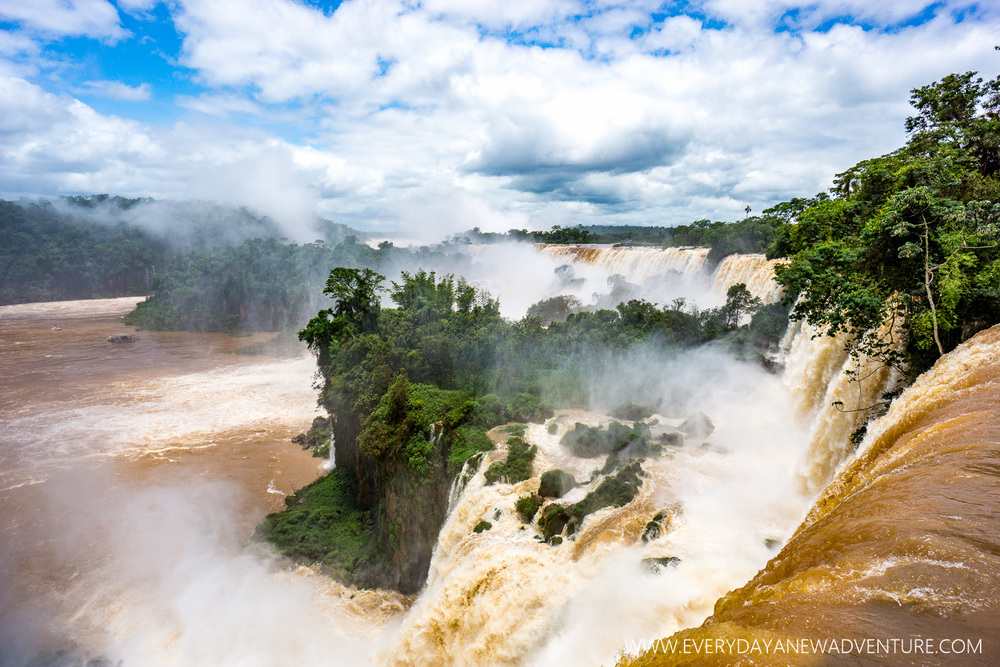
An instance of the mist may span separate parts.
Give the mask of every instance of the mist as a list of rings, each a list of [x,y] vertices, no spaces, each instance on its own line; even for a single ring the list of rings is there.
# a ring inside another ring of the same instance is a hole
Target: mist
[[[610,664],[628,643],[665,636],[702,622],[722,594],[744,582],[769,560],[797,525],[811,500],[797,490],[795,473],[805,451],[806,424],[787,419],[791,406],[781,378],[712,348],[679,351],[643,344],[616,355],[595,353],[588,378],[592,410],[559,410],[549,423],[529,427],[528,440],[538,446],[533,479],[512,486],[484,484],[485,460],[442,529],[427,584],[381,661],[397,664]],[[643,403],[652,399],[660,406],[648,422],[653,434],[676,427],[697,411],[707,415],[715,429],[707,438],[691,440],[643,464],[648,474],[636,499],[623,507],[602,509],[588,518],[574,540],[551,546],[533,539],[514,509],[515,501],[534,486],[542,472],[556,467],[569,472],[582,484],[557,502],[576,503],[600,481],[586,482],[604,466],[604,458],[580,459],[571,455],[559,441],[578,421],[597,426],[613,420],[606,407],[621,401]],[[649,519],[662,510],[672,517],[664,536],[648,542],[637,539]],[[675,558],[677,563],[653,573],[643,563],[650,558]],[[472,530],[483,519],[493,526],[481,535]]]
[[[29,664],[18,659],[52,650],[50,634],[53,620],[62,624],[57,633],[72,642],[70,654],[84,660],[103,657],[116,665],[310,665],[361,664],[377,645],[374,618],[359,619],[338,605],[339,601],[324,578],[284,572],[277,560],[247,538],[254,524],[239,508],[245,501],[239,489],[230,483],[174,475],[150,485],[127,485],[103,469],[79,467],[55,474],[43,490],[44,535],[35,535],[30,557],[44,561],[46,570],[63,581],[46,619],[20,613],[15,633],[17,645],[5,644],[5,664]],[[7,561],[26,558],[28,553],[4,553]]]

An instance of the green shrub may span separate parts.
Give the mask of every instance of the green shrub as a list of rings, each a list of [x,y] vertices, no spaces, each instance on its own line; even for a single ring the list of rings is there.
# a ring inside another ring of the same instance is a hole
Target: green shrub
[[[500,430],[510,435],[514,436],[523,437],[525,434],[527,429],[527,425],[522,423],[512,423],[501,428]]]
[[[523,496],[516,501],[515,508],[525,523],[531,523],[542,504],[542,500],[537,494],[532,494]]]
[[[653,410],[647,407],[634,404],[630,402],[625,402],[612,409],[609,414],[618,419],[622,419],[630,421],[637,421],[649,418],[653,414]]]
[[[470,424],[458,427],[449,436],[450,447],[448,455],[447,470],[449,477],[456,475],[460,472],[467,461],[478,454],[495,449],[495,443],[491,440],[482,427]]]
[[[634,499],[642,483],[641,477],[645,475],[640,462],[636,461],[630,464],[615,474],[603,480],[597,488],[572,507],[572,515],[582,520],[586,515],[606,507],[622,507]]]
[[[257,529],[257,536],[273,544],[281,554],[302,562],[319,563],[329,572],[349,583],[364,583],[366,573],[379,566],[384,559],[375,547],[374,536],[370,528],[371,514],[358,509],[355,500],[357,493],[353,476],[346,470],[336,469],[285,499],[286,509],[267,516]]]
[[[619,454],[623,458],[640,458],[659,453],[659,447],[650,444],[651,435],[649,425],[638,421],[630,428],[616,421],[612,421],[605,430],[603,427],[592,427],[578,423],[562,437],[561,444],[569,449],[573,455],[583,458],[592,458],[613,453]]]
[[[520,437],[512,437],[508,442],[508,455],[506,461],[493,463],[487,470],[485,474],[487,484],[491,485],[499,481],[512,484],[529,479],[533,473],[532,463],[537,451],[537,447],[529,445]]]

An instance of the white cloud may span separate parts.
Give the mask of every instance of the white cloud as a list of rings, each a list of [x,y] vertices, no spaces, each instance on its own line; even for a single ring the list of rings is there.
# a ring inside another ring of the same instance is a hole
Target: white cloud
[[[177,96],[174,101],[180,106],[213,116],[224,117],[234,113],[257,114],[263,115],[264,111],[260,105],[247,98],[233,94],[222,94],[218,95],[206,94],[198,96]]]
[[[22,54],[36,55],[39,49],[38,44],[28,36],[22,33],[12,32],[0,32],[0,56],[6,57],[10,57]]]
[[[144,101],[149,99],[151,95],[151,86],[147,83],[143,83],[137,86],[133,87],[123,83],[114,81],[88,81],[83,83],[87,91],[102,96],[125,101]]]
[[[116,0],[118,6],[129,11],[137,11],[141,12],[150,10],[158,4],[162,0]]]
[[[492,0],[425,0],[421,6],[433,17],[440,16],[455,20],[476,24],[493,29],[501,29],[506,27],[523,28],[552,23],[563,20],[579,11],[579,4],[571,0],[509,0],[505,2],[496,2]]]
[[[552,1],[474,4],[437,0],[416,4],[393,0],[347,1],[331,14],[288,0],[180,0],[174,16],[184,41],[182,60],[206,86],[204,94],[176,96],[175,104],[202,113],[197,123],[158,129],[83,109],[68,98],[57,98],[22,80],[0,88],[16,130],[1,139],[13,161],[0,167],[5,191],[28,191],[33,178],[55,193],[71,188],[160,196],[197,196],[250,203],[291,220],[312,209],[342,222],[379,229],[535,226],[597,222],[676,224],[701,218],[734,219],[749,205],[757,211],[791,196],[809,196],[828,187],[833,175],[858,161],[901,146],[909,89],[955,71],[997,72],[993,47],[1000,19],[985,11],[978,19],[955,24],[949,8],[924,25],[886,32],[841,24],[823,32],[776,32],[753,23],[782,14],[789,4],[778,0],[747,3],[710,2],[709,9],[736,22],[721,29],[709,29],[691,17],[671,17],[630,41],[631,26],[642,20],[637,4]],[[508,27],[568,47],[552,48],[511,44],[497,35]],[[810,5],[809,22],[862,5],[846,0]],[[893,2],[863,10],[890,23],[905,14],[906,2]],[[296,143],[248,126],[294,126]]]
[[[966,0],[917,0],[882,0],[875,2],[868,0],[821,0],[804,4],[795,0],[703,0],[702,6],[710,15],[744,25],[759,25],[786,17],[785,24],[792,28],[812,29],[831,19],[836,19],[848,16],[860,21],[867,21],[879,26],[895,25],[918,16],[928,8],[940,16],[975,7],[978,13],[996,15],[998,9],[990,4]]]
[[[86,36],[114,41],[123,38],[127,34],[120,25],[117,11],[114,6],[105,0],[0,0],[0,19],[18,23],[23,27],[55,35]]]

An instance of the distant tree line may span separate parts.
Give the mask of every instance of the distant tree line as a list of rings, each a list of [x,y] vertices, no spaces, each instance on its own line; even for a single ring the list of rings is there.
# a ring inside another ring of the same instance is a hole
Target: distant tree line
[[[164,265],[170,251],[167,243],[134,226],[125,223],[95,224],[76,219],[60,211],[50,202],[23,204],[0,200],[0,304],[140,295],[150,292],[156,268]]]
[[[555,226],[549,231],[510,230],[504,233],[482,232],[478,227],[457,235],[452,241],[474,243],[494,243],[512,240],[536,243],[571,244],[603,244],[640,245],[666,247],[693,246],[710,248],[709,262],[715,264],[728,255],[735,253],[777,253],[774,245],[782,228],[789,221],[784,205],[765,210],[761,216],[753,216],[734,222],[699,220],[687,225],[668,227],[625,225],[600,225],[568,227]]]

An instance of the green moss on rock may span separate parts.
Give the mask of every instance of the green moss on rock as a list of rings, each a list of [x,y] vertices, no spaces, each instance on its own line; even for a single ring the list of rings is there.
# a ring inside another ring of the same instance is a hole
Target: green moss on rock
[[[353,476],[342,470],[335,470],[285,499],[287,510],[268,515],[257,531],[257,535],[273,544],[281,554],[299,561],[321,564],[324,570],[349,583],[363,585],[368,582],[369,575],[383,564],[383,558],[376,548],[371,526],[371,514],[358,509],[355,501],[356,491]]]
[[[549,541],[553,536],[560,535],[572,517],[566,507],[555,503],[548,506],[543,510],[538,522],[538,525],[546,542]]]
[[[642,470],[641,463],[637,461],[628,465],[613,475],[608,477],[601,482],[595,490],[590,493],[582,500],[573,506],[572,515],[581,520],[587,515],[605,507],[622,507],[634,499],[642,483],[642,478],[646,473]]]
[[[576,480],[571,474],[559,469],[555,469],[544,472],[541,476],[538,494],[546,498],[560,498],[576,486]]]
[[[529,479],[533,472],[532,463],[537,451],[537,447],[527,444],[521,437],[512,437],[508,442],[508,455],[506,461],[493,463],[487,470],[485,474],[487,484],[491,485],[498,482],[515,483]]]

